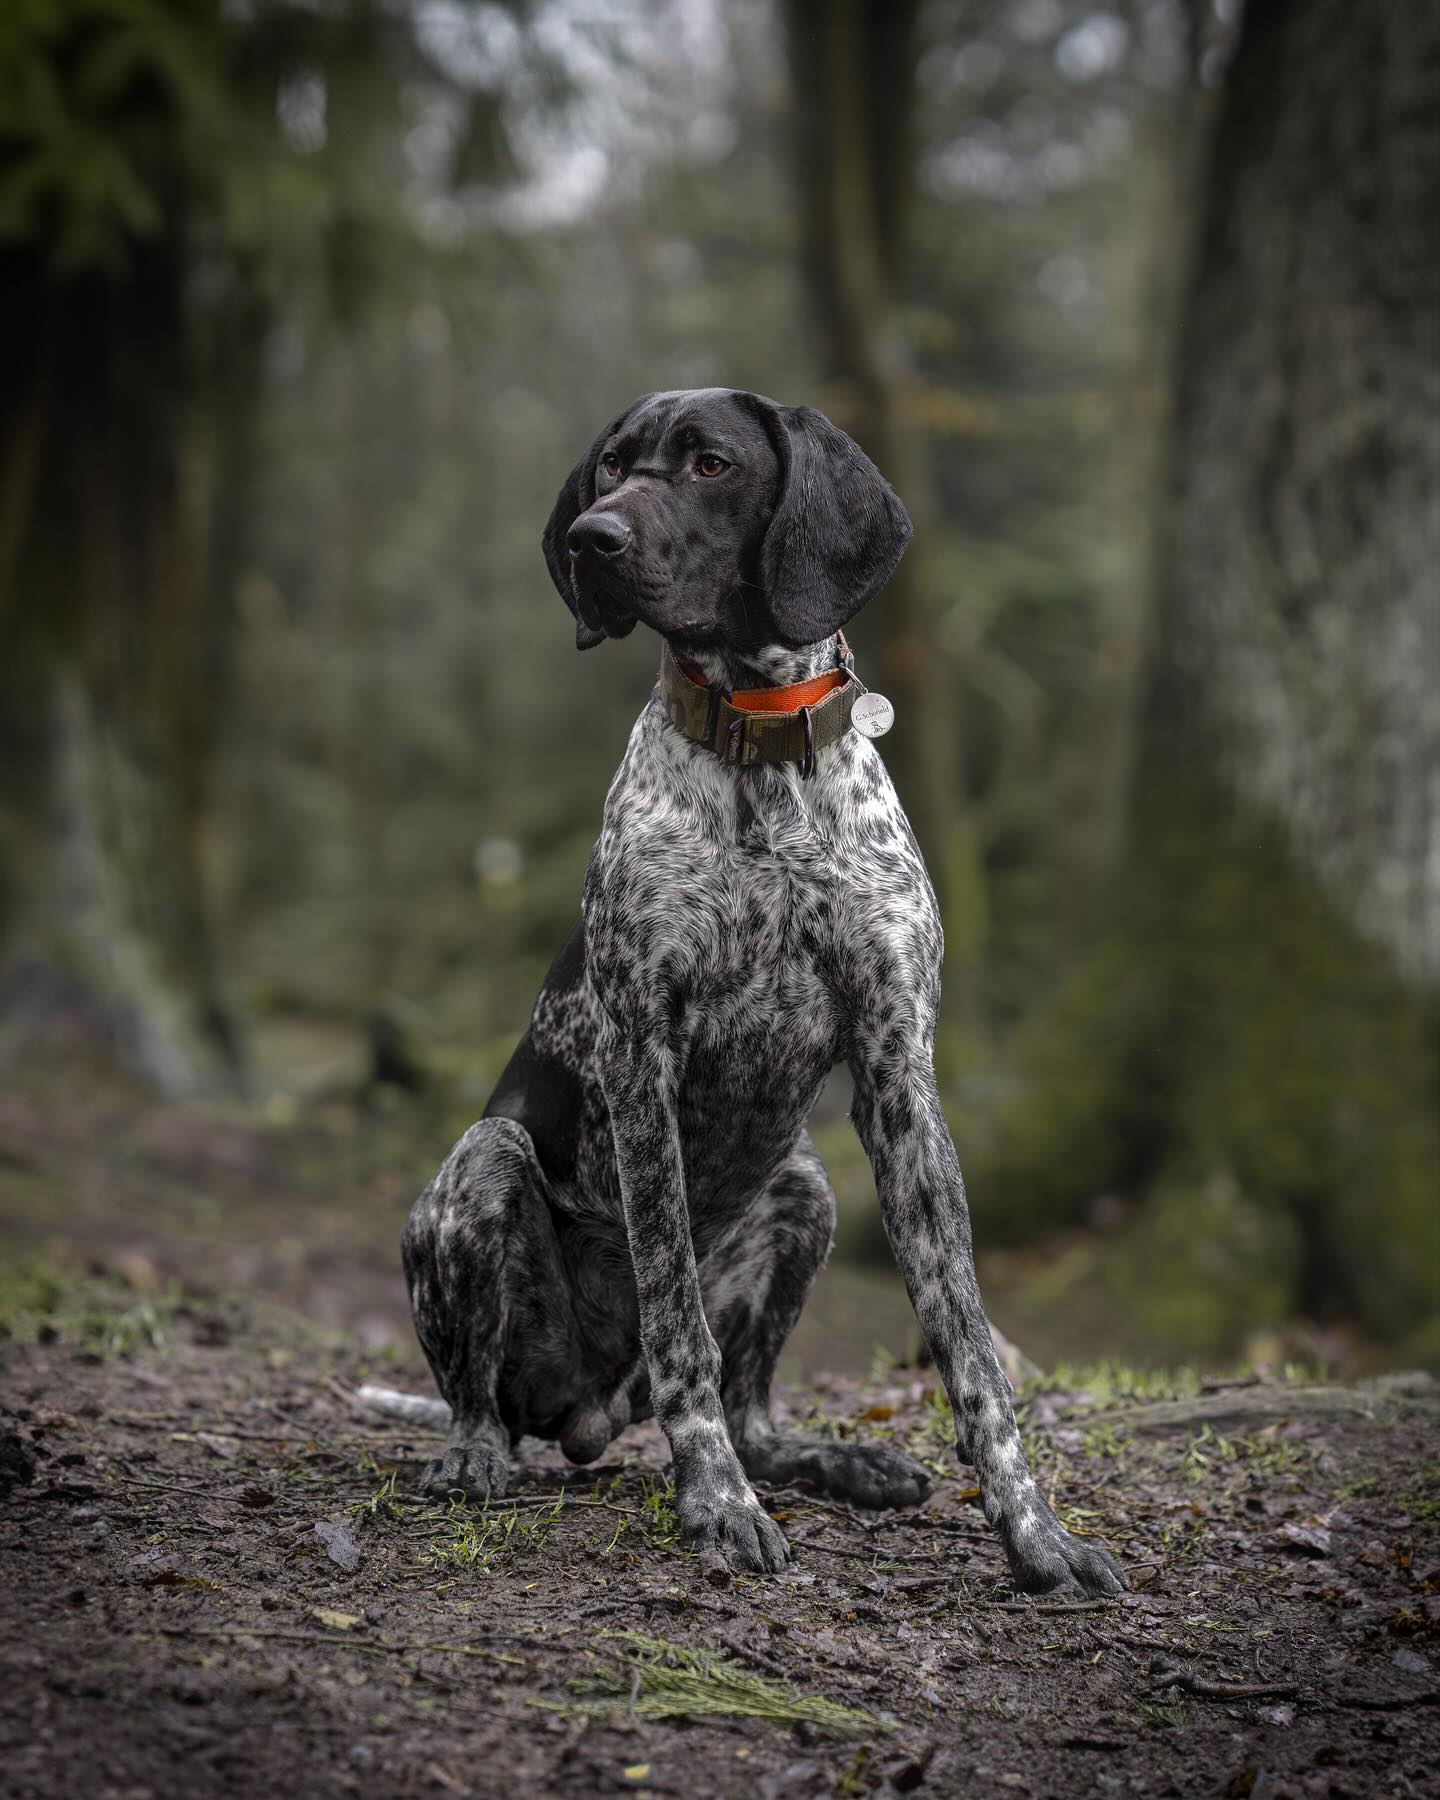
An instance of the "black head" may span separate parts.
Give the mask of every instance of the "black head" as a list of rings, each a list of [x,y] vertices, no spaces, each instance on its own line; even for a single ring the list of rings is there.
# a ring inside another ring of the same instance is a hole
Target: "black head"
[[[885,585],[910,537],[910,521],[897,496],[857,444],[812,407],[785,407],[745,390],[707,389],[648,394],[610,421],[563,485],[544,534],[544,552],[554,583],[576,617],[579,648],[626,635],[638,621],[684,643],[751,649],[768,644],[805,645],[831,636]]]

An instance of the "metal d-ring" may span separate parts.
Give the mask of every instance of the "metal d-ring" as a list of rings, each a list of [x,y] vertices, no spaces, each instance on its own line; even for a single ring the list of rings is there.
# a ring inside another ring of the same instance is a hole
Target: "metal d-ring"
[[[801,767],[801,779],[807,782],[814,774],[815,760],[811,710],[807,705],[799,709],[803,729],[805,752]]]

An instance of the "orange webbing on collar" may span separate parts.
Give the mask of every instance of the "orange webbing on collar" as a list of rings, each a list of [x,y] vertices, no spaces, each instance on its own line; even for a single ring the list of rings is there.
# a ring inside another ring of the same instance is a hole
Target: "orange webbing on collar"
[[[729,704],[736,710],[759,713],[791,713],[816,704],[828,694],[846,683],[850,678],[846,668],[836,668],[803,682],[777,688],[737,691],[728,696]],[[706,685],[693,666],[677,657],[676,661],[684,674],[698,686]]]
[[[742,711],[772,713],[789,713],[817,703],[836,688],[844,685],[850,677],[844,669],[833,669],[804,682],[773,689],[750,690],[735,692],[730,697],[730,705]]]

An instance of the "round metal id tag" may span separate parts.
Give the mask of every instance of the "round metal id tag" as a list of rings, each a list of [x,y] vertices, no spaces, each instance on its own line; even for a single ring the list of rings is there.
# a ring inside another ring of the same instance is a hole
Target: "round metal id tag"
[[[864,735],[872,739],[885,735],[893,726],[895,715],[891,702],[882,694],[872,691],[866,691],[855,700],[851,717],[853,726]]]

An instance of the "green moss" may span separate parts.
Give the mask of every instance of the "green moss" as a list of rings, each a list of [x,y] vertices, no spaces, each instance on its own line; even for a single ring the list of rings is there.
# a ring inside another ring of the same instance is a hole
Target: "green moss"
[[[1091,1364],[1062,1364],[1024,1383],[1020,1391],[1021,1404],[1039,1393],[1084,1398],[1086,1410],[1139,1401],[1189,1399],[1200,1392],[1200,1371],[1189,1365],[1169,1369],[1158,1369],[1109,1360]]]
[[[1109,940],[1093,950],[1062,987],[1053,1006],[1019,1031],[1010,1052],[1011,1086],[995,1108],[976,1108],[953,1118],[973,1209],[983,1222],[985,1243],[1022,1243],[1055,1226],[1077,1222],[1090,1198],[1113,1190],[1141,1154],[1152,1104],[1149,1088],[1159,1076],[1152,1065],[1149,1083],[1134,1066],[1140,1046],[1155,1041],[1159,1030],[1159,1000],[1127,944]]]
[[[1083,1223],[1096,1196],[1119,1195],[1130,1220],[1117,1234],[1088,1242],[1085,1278],[1123,1313],[1119,1335],[1161,1357],[1233,1355],[1256,1328],[1296,1316],[1356,1322],[1371,1337],[1440,1361],[1440,1336],[1429,1328],[1440,1307],[1440,1151],[1434,1095],[1440,1091],[1434,1002],[1405,988],[1382,954],[1358,938],[1274,848],[1195,830],[1140,846],[1118,893],[1112,928],[1063,986],[1054,1007],[1015,1046],[1016,1089],[971,1136],[968,1170],[981,1243],[1026,1241],[1047,1230]]]
[[[1217,1172],[1202,1182],[1173,1181],[1154,1190],[1132,1225],[1103,1249],[1099,1281],[1114,1307],[1126,1313],[1131,1334],[1157,1358],[1195,1357],[1213,1364],[1258,1330],[1285,1322],[1293,1307],[1299,1250],[1296,1223],[1282,1208],[1261,1206],[1243,1195],[1229,1178]]]
[[[16,1260],[0,1278],[0,1337],[35,1343],[54,1336],[81,1344],[89,1351],[126,1358],[142,1350],[164,1350],[169,1327],[184,1296],[174,1282],[161,1293],[141,1295],[119,1277],[75,1269],[43,1255]]]
[[[531,1705],[563,1714],[611,1720],[689,1718],[756,1718],[782,1725],[806,1724],[834,1732],[891,1731],[895,1722],[815,1695],[808,1695],[742,1667],[737,1661],[716,1652],[627,1631],[602,1634],[596,1643],[606,1650],[594,1673],[571,1683],[579,1698],[568,1704],[532,1699]]]
[[[496,1511],[477,1510],[458,1504],[451,1506],[445,1533],[430,1544],[426,1557],[435,1567],[477,1571],[488,1576],[497,1567],[543,1549],[551,1529],[559,1521],[565,1505],[562,1495],[546,1510],[521,1512],[517,1503]]]

